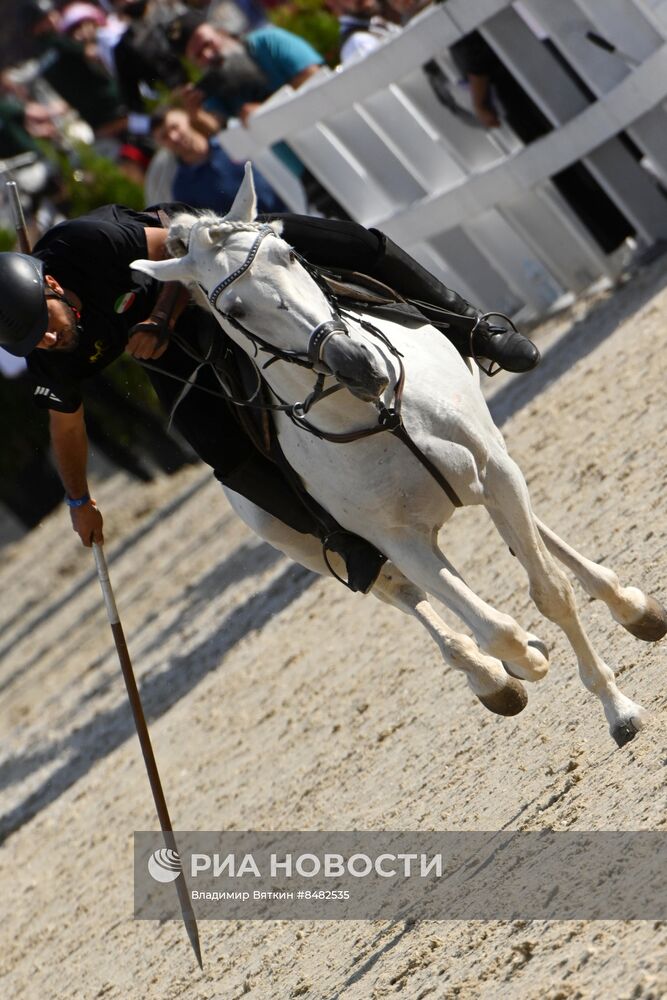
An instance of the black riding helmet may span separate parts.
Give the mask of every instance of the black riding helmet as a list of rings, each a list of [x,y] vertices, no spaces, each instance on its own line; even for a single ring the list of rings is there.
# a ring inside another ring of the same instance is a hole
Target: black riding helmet
[[[19,252],[2,252],[0,256],[0,346],[14,356],[22,357],[28,355],[43,337],[48,327],[48,313],[45,295],[45,286],[42,261]]]

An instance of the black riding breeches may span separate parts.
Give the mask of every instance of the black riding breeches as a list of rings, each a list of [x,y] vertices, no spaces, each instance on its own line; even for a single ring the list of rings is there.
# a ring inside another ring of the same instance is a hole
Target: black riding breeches
[[[438,307],[463,318],[459,328],[453,319],[443,331],[463,356],[470,356],[470,319],[475,319],[480,312],[457,293],[446,286],[379,230],[368,229],[355,222],[311,217],[294,214],[261,216],[261,220],[279,220],[283,222],[282,237],[311,264],[333,269],[341,269],[363,273],[389,286],[406,299],[420,300],[419,309],[430,322],[437,323],[442,320]],[[435,307],[429,312],[429,303]]]
[[[242,495],[298,532],[322,539],[338,528],[336,522],[313,500],[297,491],[277,464],[260,451],[238,417],[237,409],[222,396],[220,384],[211,364],[203,364],[192,387],[186,387],[181,380],[189,379],[198,362],[173,338],[167,350],[155,364],[149,362],[145,368],[165,412],[171,416],[173,425],[205,463],[211,466],[217,479],[229,488]],[[215,319],[197,308],[188,309],[177,325],[177,331],[197,352],[206,356],[212,342],[218,343],[216,366],[231,378],[232,384],[240,383],[236,350],[225,337]]]

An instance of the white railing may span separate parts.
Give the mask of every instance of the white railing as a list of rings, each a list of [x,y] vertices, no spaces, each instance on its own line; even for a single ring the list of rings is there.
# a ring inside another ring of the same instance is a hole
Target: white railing
[[[619,256],[607,256],[552,182],[553,175],[576,162],[582,163],[634,229],[639,247],[667,238],[667,200],[660,185],[667,177],[667,0],[522,0],[521,8],[534,19],[531,27],[509,0],[449,0],[420,14],[397,36],[360,62],[335,72],[324,70],[296,92],[284,87],[251,118],[248,129],[233,121],[220,139],[234,159],[253,159],[294,211],[305,209],[300,186],[270,151],[271,144],[285,140],[322,184],[358,222],[381,229],[474,303],[513,314],[539,315],[618,268]],[[467,96],[449,52],[450,45],[477,28],[552,125],[553,131],[525,146],[507,125],[489,131],[478,126],[465,111]],[[436,58],[462,111],[451,110],[439,100],[421,67]],[[602,35],[613,51],[594,46],[587,33]],[[549,46],[535,31],[535,22],[549,35]],[[579,77],[580,85],[563,66],[564,60]]]

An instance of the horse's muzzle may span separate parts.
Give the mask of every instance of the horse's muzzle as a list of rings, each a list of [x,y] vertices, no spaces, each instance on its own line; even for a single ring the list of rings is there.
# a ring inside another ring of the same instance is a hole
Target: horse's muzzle
[[[388,375],[381,368],[373,352],[362,343],[355,343],[350,337],[343,335],[332,336],[325,348],[323,359],[337,380],[358,398],[370,402],[378,399],[388,386]]]

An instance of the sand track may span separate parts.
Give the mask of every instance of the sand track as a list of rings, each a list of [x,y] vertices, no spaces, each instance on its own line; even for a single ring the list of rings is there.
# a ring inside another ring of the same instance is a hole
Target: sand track
[[[615,750],[598,703],[579,684],[571,651],[556,630],[539,619],[527,596],[524,576],[479,511],[463,511],[442,535],[449,556],[479,593],[548,641],[552,665],[548,679],[529,688],[529,706],[516,720],[486,714],[458,675],[443,669],[437,651],[417,626],[377,602],[351,595],[333,581],[316,579],[252,537],[232,515],[203,468],[141,487],[116,477],[97,489],[105,515],[111,573],[176,827],[191,829],[663,829],[667,806],[665,736],[667,693],[664,646],[643,645],[612,623],[604,607],[579,601],[592,639],[621,677],[624,691],[651,710],[651,724],[626,750]],[[667,922],[366,923],[203,923],[204,974],[195,970],[179,924],[136,923],[132,918],[132,830],[155,828],[151,801],[89,553],[78,547],[61,510],[23,541],[2,551],[0,623],[0,823],[3,902],[0,996],[11,998],[304,998],[357,1000],[390,997],[654,997],[667,996]],[[660,261],[620,290],[587,302],[537,333],[546,358],[536,375],[495,386],[492,407],[527,478],[539,516],[590,557],[610,564],[624,580],[667,600],[666,411],[664,386],[665,267]]]

